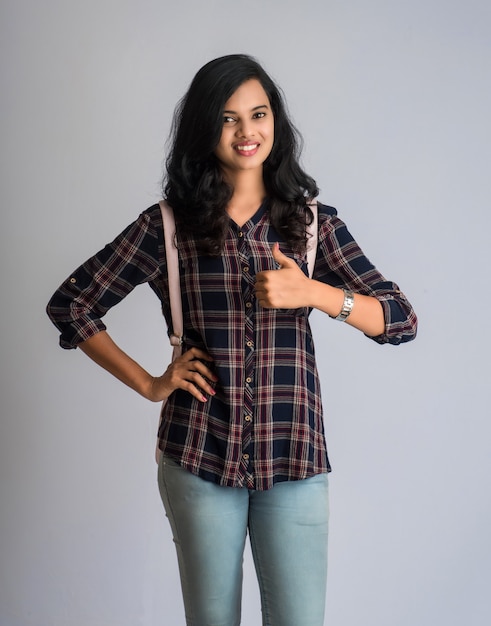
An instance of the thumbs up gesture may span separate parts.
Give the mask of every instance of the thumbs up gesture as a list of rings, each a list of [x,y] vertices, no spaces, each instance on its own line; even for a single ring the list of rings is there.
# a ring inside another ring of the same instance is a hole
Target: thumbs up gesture
[[[256,276],[256,283],[255,290],[257,299],[261,307],[272,309],[283,308],[289,309],[309,306],[309,288],[311,284],[311,280],[306,276],[297,264],[294,259],[289,258],[280,251],[279,244],[275,243],[272,248],[272,255],[275,260],[280,266],[278,270],[274,270],[259,272]]]

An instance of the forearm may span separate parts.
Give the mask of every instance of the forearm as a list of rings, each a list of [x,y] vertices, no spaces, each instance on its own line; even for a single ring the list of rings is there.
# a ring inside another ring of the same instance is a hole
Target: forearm
[[[96,363],[129,387],[134,390],[147,399],[152,399],[151,394],[153,381],[153,377],[135,361],[117,346],[106,331],[101,331],[87,340],[79,344],[79,348]]]
[[[106,331],[102,331],[78,345],[83,352],[95,362],[129,387],[147,399],[154,402],[166,400],[176,389],[183,389],[202,402],[207,402],[207,396],[215,395],[213,385],[218,379],[207,363],[212,361],[211,357],[204,351],[194,347],[188,350],[170,364],[161,376],[153,377],[143,368],[116,345]]]
[[[267,308],[290,308],[309,307],[318,309],[333,317],[337,317],[343,308],[344,296],[344,290],[316,280],[310,279],[300,270],[295,261],[282,254],[277,244],[273,248],[273,255],[281,269],[261,272],[256,275],[256,293],[260,306]],[[356,293],[354,297],[354,306],[346,321],[369,336],[376,337],[385,332],[385,322],[383,309],[381,303],[374,297]]]
[[[375,337],[385,332],[385,323],[382,305],[377,298],[356,293],[354,295],[354,305],[352,310],[345,322],[371,337]],[[344,298],[344,290],[311,279],[309,286],[309,306],[322,311],[335,318],[340,312],[343,306]]]

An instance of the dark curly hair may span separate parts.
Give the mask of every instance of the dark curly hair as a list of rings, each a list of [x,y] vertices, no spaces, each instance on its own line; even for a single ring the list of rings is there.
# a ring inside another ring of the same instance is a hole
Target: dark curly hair
[[[174,210],[178,235],[193,238],[202,252],[212,255],[220,254],[227,231],[228,219],[226,207],[234,192],[223,176],[220,164],[214,153],[221,136],[223,125],[223,111],[225,104],[238,87],[248,80],[257,78],[269,98],[275,121],[273,149],[263,165],[263,177],[267,195],[271,223],[295,251],[303,252],[306,247],[306,225],[311,223],[313,216],[306,199],[318,196],[317,183],[298,165],[302,139],[288,116],[282,92],[255,59],[247,55],[239,54],[220,57],[204,65],[195,76],[187,92],[176,107],[171,134],[171,147],[166,162],[166,174],[163,185],[164,195]]]

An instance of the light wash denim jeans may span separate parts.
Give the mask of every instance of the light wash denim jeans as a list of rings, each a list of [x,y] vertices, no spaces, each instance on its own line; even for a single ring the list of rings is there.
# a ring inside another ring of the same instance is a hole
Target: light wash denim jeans
[[[244,547],[248,530],[261,596],[263,626],[323,626],[327,573],[328,499],[328,474],[322,474],[303,480],[278,483],[269,491],[257,491],[240,488],[223,487],[195,476],[174,461],[162,455],[159,463],[158,480],[163,503],[170,522],[177,551],[187,626],[239,626],[241,617],[242,569]]]

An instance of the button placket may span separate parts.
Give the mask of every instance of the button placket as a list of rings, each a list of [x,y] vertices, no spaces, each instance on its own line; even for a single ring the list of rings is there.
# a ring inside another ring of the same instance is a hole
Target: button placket
[[[248,482],[253,481],[252,468],[251,464],[254,450],[253,441],[253,387],[252,382],[255,363],[254,336],[255,338],[253,307],[254,281],[253,261],[247,238],[244,233],[239,238],[239,246],[240,266],[242,270],[242,286],[245,310],[244,322],[245,354],[244,363],[245,367],[243,396],[244,400],[243,411],[244,418],[242,432],[242,461],[248,468]]]

